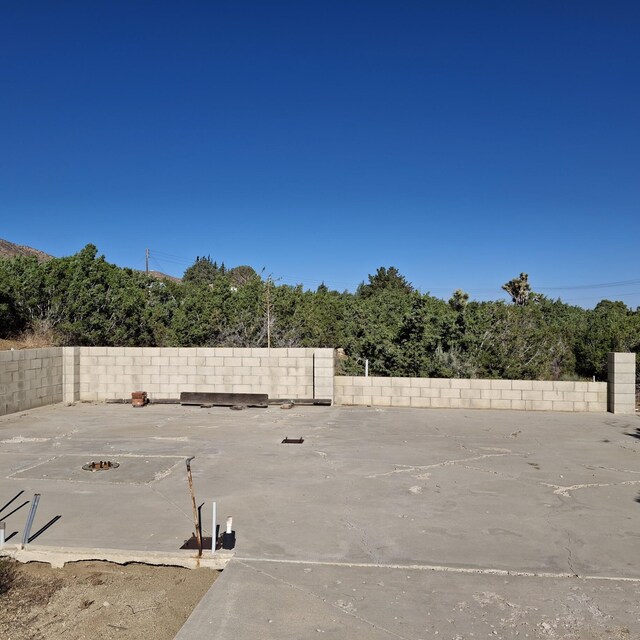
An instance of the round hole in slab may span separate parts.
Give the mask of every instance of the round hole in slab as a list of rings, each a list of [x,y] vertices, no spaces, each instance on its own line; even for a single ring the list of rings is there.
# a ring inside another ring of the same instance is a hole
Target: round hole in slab
[[[99,471],[115,469],[119,467],[119,463],[110,461],[101,461],[95,462],[93,461],[82,466],[82,470],[93,471],[91,472]]]

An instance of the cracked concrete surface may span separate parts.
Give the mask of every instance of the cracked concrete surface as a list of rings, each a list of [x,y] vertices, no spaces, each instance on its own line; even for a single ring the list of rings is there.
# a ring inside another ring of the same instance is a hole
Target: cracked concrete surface
[[[640,637],[640,570],[637,554],[640,533],[639,440],[628,435],[636,430],[637,418],[613,419],[610,415],[509,412],[306,407],[288,413],[276,407],[242,411],[152,405],[140,410],[118,405],[45,408],[0,419],[0,498],[8,499],[20,490],[43,493],[38,519],[64,516],[32,545],[102,548],[172,554],[192,530],[190,502],[182,460],[192,454],[196,496],[206,507],[217,499],[219,516],[233,515],[238,537],[237,555],[178,637],[183,638],[293,637],[408,638],[456,638],[505,637],[598,639]],[[113,478],[78,471],[78,461],[98,455],[122,463]],[[305,437],[304,445],[280,445],[283,437]],[[9,519],[8,531],[27,517],[24,509]]]

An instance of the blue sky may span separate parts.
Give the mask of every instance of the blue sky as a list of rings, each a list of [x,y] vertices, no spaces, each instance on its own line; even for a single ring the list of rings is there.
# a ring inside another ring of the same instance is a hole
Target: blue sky
[[[525,270],[536,290],[588,307],[604,296],[640,306],[640,270],[637,253],[640,225],[640,4],[634,2],[315,1],[17,2],[0,1],[0,237],[60,256],[72,254],[91,241],[113,263],[143,269],[145,247],[151,251],[151,267],[177,276],[200,254],[230,265],[248,264],[285,282],[352,290],[379,266],[395,265],[417,288],[445,298],[460,287],[477,299],[501,299],[500,285]]]

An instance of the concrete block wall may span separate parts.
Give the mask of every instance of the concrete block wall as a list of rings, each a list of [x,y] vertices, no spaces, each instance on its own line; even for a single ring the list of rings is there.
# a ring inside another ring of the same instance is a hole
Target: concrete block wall
[[[5,351],[0,351],[0,415],[8,414],[60,402],[63,398],[63,365],[61,348],[40,349]]]
[[[363,377],[352,377],[340,376],[335,379],[335,405],[354,405],[400,407],[494,409],[604,412],[607,408],[607,383],[601,382],[534,381],[518,380]]]
[[[77,383],[76,400],[95,401],[118,398],[131,398],[131,391],[146,390],[152,398],[177,398],[182,391],[241,393],[267,393],[270,398],[295,399],[310,398],[333,399],[334,387],[334,349],[288,348],[132,348],[78,347],[77,375],[65,383],[65,392]]]
[[[636,353],[608,353],[608,394],[607,399],[608,411],[615,414],[635,414],[636,408]]]

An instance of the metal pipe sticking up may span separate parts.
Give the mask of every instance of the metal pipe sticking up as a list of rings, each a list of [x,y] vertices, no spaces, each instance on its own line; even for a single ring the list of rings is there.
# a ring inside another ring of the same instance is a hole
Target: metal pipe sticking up
[[[25,546],[28,544],[30,535],[31,528],[34,520],[36,511],[39,503],[40,498],[40,494],[36,493],[34,496],[30,511],[26,522],[25,527],[23,534],[22,545]]]
[[[195,457],[194,455],[186,460],[187,474],[189,487],[192,501],[193,514],[195,530],[195,534],[198,546],[198,557],[202,556],[202,540],[200,522],[193,485],[191,466],[191,462]]]
[[[212,555],[214,555],[216,551],[217,539],[217,505],[214,500],[212,503]]]

